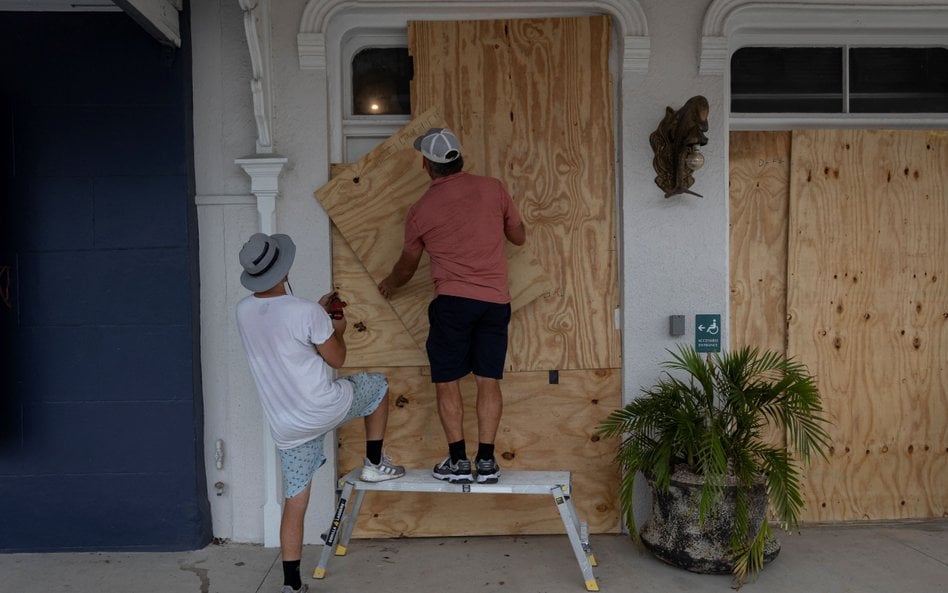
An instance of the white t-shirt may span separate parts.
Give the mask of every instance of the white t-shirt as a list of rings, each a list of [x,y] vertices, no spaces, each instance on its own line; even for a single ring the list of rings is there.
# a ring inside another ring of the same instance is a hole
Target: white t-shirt
[[[238,327],[265,414],[270,425],[272,436],[278,448],[285,449],[296,447],[334,428],[341,423],[351,406],[354,391],[350,381],[333,379],[333,370],[316,350],[315,345],[323,343],[333,335],[332,323],[327,313],[316,303],[290,295],[266,298],[249,295],[239,302],[236,309]]]

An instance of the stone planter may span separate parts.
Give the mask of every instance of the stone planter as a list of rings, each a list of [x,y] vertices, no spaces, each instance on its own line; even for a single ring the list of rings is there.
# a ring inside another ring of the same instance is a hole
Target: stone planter
[[[649,480],[653,495],[651,515],[640,531],[641,539],[645,547],[661,560],[670,564],[693,572],[719,574],[730,573],[734,566],[734,559],[730,551],[735,485],[726,486],[723,503],[705,518],[704,523],[699,525],[699,514],[700,494],[703,478],[684,469],[676,469],[672,476],[668,492],[658,492],[653,481]],[[751,533],[755,533],[767,515],[768,503],[765,483],[761,481],[753,489],[750,496],[750,517]],[[765,546],[764,562],[769,562],[779,554],[780,544],[776,539],[771,539]]]

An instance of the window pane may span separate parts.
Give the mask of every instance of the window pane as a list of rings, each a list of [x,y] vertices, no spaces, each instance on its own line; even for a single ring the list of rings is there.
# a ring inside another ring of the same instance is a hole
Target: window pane
[[[778,47],[747,47],[739,49],[731,58],[731,68],[732,112],[760,113],[764,112],[839,113],[843,111],[843,81],[842,48]]]
[[[410,81],[413,75],[412,64],[407,48],[368,48],[360,51],[353,57],[352,68],[353,101],[352,110],[353,115],[377,115],[410,114]]]
[[[852,48],[850,52],[850,71],[851,111],[855,113],[901,113],[948,112],[948,48]]]

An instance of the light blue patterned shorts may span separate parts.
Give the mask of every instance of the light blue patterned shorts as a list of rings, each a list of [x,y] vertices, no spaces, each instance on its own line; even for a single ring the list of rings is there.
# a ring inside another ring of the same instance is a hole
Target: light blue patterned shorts
[[[283,477],[284,498],[292,498],[304,490],[309,483],[318,468],[326,462],[324,451],[325,433],[297,447],[280,451],[280,455]],[[340,425],[355,418],[367,416],[374,412],[387,393],[388,384],[384,374],[361,372],[354,375],[341,378],[353,384],[353,399],[349,411]]]

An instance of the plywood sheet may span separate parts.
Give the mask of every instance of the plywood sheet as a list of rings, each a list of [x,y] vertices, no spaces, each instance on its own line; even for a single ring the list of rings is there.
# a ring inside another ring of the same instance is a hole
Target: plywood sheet
[[[437,106],[443,110],[444,120],[461,138],[466,166],[473,172],[498,177],[506,183],[526,223],[528,244],[536,247],[541,267],[551,275],[554,288],[511,321],[509,363],[514,370],[619,368],[621,359],[619,334],[614,321],[619,298],[615,233],[615,204],[612,88],[608,65],[611,25],[608,16],[557,19],[415,22],[409,23],[409,50],[414,59],[415,77],[412,84],[412,104],[417,113]]]
[[[831,419],[834,447],[828,463],[814,463],[806,478],[809,520],[887,519],[946,516],[948,508],[948,235],[948,133],[909,131],[810,130],[793,132],[788,281],[789,351],[815,371]]]
[[[496,453],[503,470],[567,470],[573,473],[574,502],[580,515],[594,534],[618,531],[618,471],[613,461],[617,439],[601,439],[593,434],[596,426],[620,403],[620,372],[613,370],[560,372],[558,385],[550,385],[548,372],[508,373],[503,382],[504,412],[496,442]],[[366,495],[355,537],[437,536],[563,533],[562,522],[550,496],[514,495],[481,495],[373,492]],[[385,448],[396,462],[412,468],[431,468],[447,454],[447,446],[437,413],[434,386],[417,369],[401,368],[370,369],[385,373],[389,380],[390,413]],[[364,427],[357,420],[339,429],[339,469],[341,474],[361,464],[364,453]],[[465,429],[470,457],[476,452],[475,384],[470,377],[461,383],[465,404]]]
[[[333,286],[348,304],[345,310],[348,326],[345,338],[347,349],[345,368],[372,366],[423,366],[428,364],[426,353],[413,339],[389,303],[378,291],[375,283],[365,270],[358,258],[334,224],[332,228],[333,268]]]
[[[730,339],[733,349],[748,345],[782,353],[786,351],[786,284],[791,133],[787,131],[775,132],[734,132],[730,134],[730,182],[729,186],[730,246]]]
[[[438,109],[433,108],[418,117],[357,162],[338,171],[329,182],[315,192],[317,197],[371,279],[376,286],[390,271],[402,250],[405,219],[410,208],[428,187],[430,180],[421,167],[421,157],[412,145],[415,138],[431,127],[445,126]],[[427,306],[434,292],[426,257],[410,282],[389,301],[392,307],[417,345],[423,348],[427,333]],[[512,300],[511,305],[515,312],[553,288],[535,253],[537,245],[528,245],[522,248],[511,247],[508,254]]]

